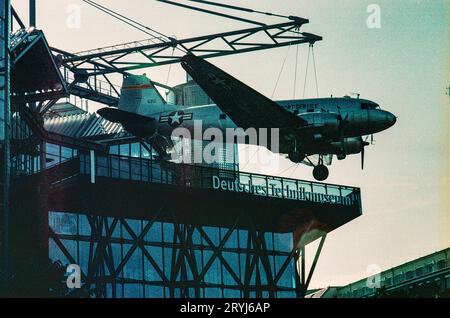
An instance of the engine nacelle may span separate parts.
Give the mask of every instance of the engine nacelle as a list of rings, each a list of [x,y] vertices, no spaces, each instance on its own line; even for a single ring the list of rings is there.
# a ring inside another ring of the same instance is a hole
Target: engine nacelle
[[[342,141],[331,142],[330,145],[330,152],[331,154],[344,155],[357,154],[361,152],[364,147],[364,146],[368,144],[362,140],[360,139],[362,138],[344,138],[344,140]]]

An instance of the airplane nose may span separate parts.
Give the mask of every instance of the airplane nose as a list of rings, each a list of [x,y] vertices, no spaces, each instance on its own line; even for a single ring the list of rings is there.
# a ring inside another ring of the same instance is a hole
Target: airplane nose
[[[386,121],[389,125],[389,127],[393,126],[396,122],[397,121],[397,117],[391,113],[390,112],[386,112]]]
[[[391,113],[387,111],[381,110],[372,110],[368,116],[369,127],[370,133],[375,133],[380,132],[389,128],[393,126],[396,122],[397,118]]]

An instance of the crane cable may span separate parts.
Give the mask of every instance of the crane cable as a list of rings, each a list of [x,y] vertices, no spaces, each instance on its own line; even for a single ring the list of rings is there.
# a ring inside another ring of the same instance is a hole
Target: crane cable
[[[315,62],[314,47],[312,43],[309,46],[308,52],[307,63],[306,68],[304,85],[303,92],[303,98],[305,98],[306,91],[306,87],[308,72],[309,67],[310,55],[312,55],[313,64],[315,79],[316,89],[317,97],[319,97],[318,79],[317,74],[316,64]]]
[[[303,91],[303,99],[305,98],[306,88],[307,78],[309,66],[310,53],[310,49],[308,49],[307,62],[306,66],[305,77]]]
[[[297,81],[298,65],[299,51],[299,47],[297,44],[296,49],[295,63],[294,76],[294,87],[293,98],[295,101],[296,95],[297,85]]]
[[[290,17],[288,16],[273,13],[260,11],[249,8],[235,6],[226,4],[220,3],[204,0],[189,0],[187,1],[195,2],[203,4],[221,7],[229,9],[242,11],[250,13],[255,13],[264,15],[277,17],[290,19]]]
[[[160,38],[162,37],[166,39],[169,39],[169,37],[138,22],[129,18],[110,9],[95,2],[91,0],[81,0],[84,2],[89,5],[119,20],[120,21],[125,23],[134,28],[151,36],[155,39],[157,39],[163,42],[165,41]],[[159,37],[154,34],[150,33],[151,32],[155,33],[160,36]]]
[[[173,64],[169,64],[169,67],[167,76],[165,85],[168,86],[169,81],[171,73],[172,65]],[[172,53],[171,55],[173,59],[175,48],[172,49]],[[166,99],[168,94],[169,94],[169,90],[167,88],[166,91]]]
[[[284,69],[285,64],[291,47],[291,44],[289,44],[289,46],[283,61],[282,64],[281,68],[276,81],[275,86],[272,93],[271,98],[271,99],[273,98],[275,93],[278,86],[279,81],[281,76]]]
[[[290,165],[286,168],[277,174],[280,175],[281,175],[288,171],[296,166],[296,164],[292,165]]]
[[[260,149],[258,145],[254,153],[250,156],[245,164],[242,168],[243,169],[245,169],[249,163],[250,163],[254,156],[258,153]],[[244,150],[250,150],[250,145],[247,145],[247,148]]]
[[[313,63],[315,78],[316,88],[317,98],[319,98],[319,93],[318,80],[316,67],[314,51],[314,47],[311,43],[311,49],[312,53]]]
[[[152,37],[150,41],[154,43],[153,39],[156,39],[164,43],[168,42],[172,42],[172,38],[166,35],[140,23],[117,12],[113,10],[99,4],[91,0],[81,0],[91,6],[101,11],[134,28]],[[174,50],[175,48],[187,54],[187,51],[176,46],[174,46]],[[158,34],[156,35],[149,32],[151,32]]]

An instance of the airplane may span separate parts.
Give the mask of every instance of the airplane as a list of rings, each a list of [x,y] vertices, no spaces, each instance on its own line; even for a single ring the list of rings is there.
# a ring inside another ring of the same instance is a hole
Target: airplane
[[[202,120],[203,128],[215,127],[225,132],[226,128],[279,128],[279,145],[278,153],[284,155],[294,163],[303,163],[314,167],[313,175],[316,180],[323,181],[329,177],[328,167],[334,154],[341,161],[348,155],[361,154],[361,168],[364,169],[364,148],[370,144],[366,138],[391,127],[396,123],[396,116],[386,110],[382,110],[378,104],[370,100],[346,96],[341,98],[336,97],[295,100],[273,101],[205,60],[189,53],[181,58],[181,65],[192,78],[216,104],[197,106],[181,106],[166,103],[150,80],[144,75],[131,75],[124,78],[118,108],[102,108],[96,112],[109,121],[121,123],[124,128],[138,138],[149,143],[162,158],[167,158],[168,151],[174,146],[170,136],[176,127],[182,127],[192,130],[194,126],[194,120]],[[311,161],[312,155],[318,158],[317,162]]]

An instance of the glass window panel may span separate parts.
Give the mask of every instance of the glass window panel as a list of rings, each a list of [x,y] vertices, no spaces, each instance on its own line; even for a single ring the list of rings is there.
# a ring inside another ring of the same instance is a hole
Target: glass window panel
[[[133,232],[134,232],[136,236],[140,236],[139,235],[142,231],[142,221],[138,220],[131,219],[127,219],[127,223],[131,228]]]
[[[203,229],[209,238],[213,243],[216,247],[218,245],[220,241],[220,237],[219,228],[209,227],[204,227]]]
[[[248,232],[244,230],[239,230],[239,247],[242,248],[246,248],[247,246]]]
[[[131,179],[134,180],[141,180],[141,164],[139,160],[133,159],[131,162]]]
[[[90,243],[88,242],[83,241],[79,242],[79,248],[80,258],[79,262],[80,268],[83,273],[87,273],[88,272],[89,256]]]
[[[60,234],[77,234],[77,218],[76,214],[63,213],[55,212],[50,212],[49,215],[49,222],[51,227],[54,231],[55,233]]]
[[[86,215],[80,214],[78,217],[80,235],[84,235],[89,236],[91,233],[91,229],[90,224]]]
[[[149,181],[150,175],[149,167],[150,167],[148,162],[144,160],[143,159],[141,169],[142,180],[145,181]]]
[[[219,288],[205,288],[205,298],[217,298],[222,297],[221,289]]]
[[[116,283],[116,297],[119,298],[123,298],[124,293],[124,289],[123,284],[118,283],[117,285]]]
[[[108,161],[106,157],[98,156],[96,161],[97,167],[96,172],[98,176],[100,176],[104,177],[108,176]]]
[[[143,285],[139,284],[124,284],[124,297],[127,298],[142,298],[143,296]]]
[[[277,294],[278,298],[296,298],[296,295],[294,291],[281,291],[277,292]]]
[[[266,232],[264,235],[265,245],[266,243],[266,249],[270,251],[273,251],[274,249],[273,238],[273,234],[269,232]]]
[[[162,237],[161,228],[161,222],[154,222],[151,226],[145,237],[145,241],[150,242],[160,242]]]
[[[145,148],[147,147],[141,146],[141,156],[142,158],[151,159],[151,155],[149,151]]]
[[[292,234],[278,233],[274,233],[274,249],[278,251],[285,252],[289,252],[291,251],[293,247],[292,246],[293,242],[292,241]]]
[[[53,239],[49,239],[49,258],[53,261],[59,261],[63,264],[70,264],[70,263],[63,253],[56,244]]]
[[[130,177],[130,164],[129,160],[125,159],[120,159],[120,178],[123,179],[129,179]]]
[[[238,246],[238,231],[236,230],[234,230],[226,242],[225,245],[226,248],[237,248]],[[228,230],[228,229],[223,228],[221,231],[221,234],[222,238],[225,236]]]
[[[73,240],[68,240],[60,239],[61,243],[62,243],[69,254],[70,254],[77,264],[78,264],[78,255],[77,249],[78,251],[77,242]],[[67,264],[63,264],[63,265],[67,265],[70,263],[65,263]]]
[[[114,267],[117,268],[117,266],[121,263],[122,259],[122,248],[121,244],[117,243],[112,243],[111,246],[113,255],[113,259]]]
[[[109,153],[114,155],[118,155],[119,153],[119,146],[117,145],[113,145],[115,146],[111,146],[109,150]]]
[[[164,256],[163,254],[164,260],[164,273],[167,277],[170,273],[171,267],[172,249],[170,248],[164,248]]]
[[[141,280],[143,279],[142,264],[142,251],[140,248],[136,248],[132,253],[131,257],[129,259],[124,267],[124,278],[127,278]],[[124,256],[128,254],[128,251]]]
[[[163,298],[164,296],[164,288],[159,286],[145,286],[145,297],[148,298]]]
[[[163,230],[164,238],[164,242],[173,242],[174,231],[174,227],[173,224],[167,223],[163,223]]]
[[[151,167],[152,171],[151,180],[153,182],[161,182],[161,168],[159,164],[160,163],[152,162]]]
[[[119,146],[119,152],[121,156],[130,156],[130,145],[128,144],[123,144]]]
[[[112,157],[111,160],[111,176],[115,178],[118,178],[119,176],[119,159],[117,158]]]
[[[147,281],[160,281],[162,280],[158,272],[152,264],[145,257],[144,262],[144,279]],[[146,246],[147,251],[153,259],[161,271],[163,271],[163,248],[160,247]]]
[[[59,146],[47,143],[46,146],[46,166],[47,168],[55,165],[60,163],[60,150]]]
[[[138,158],[140,157],[140,144],[138,143],[134,143],[132,144],[131,145],[131,157]]]
[[[223,252],[222,254],[227,262],[230,266],[236,276],[239,277],[239,258],[237,253]],[[226,285],[237,285],[237,283],[231,274],[226,268],[222,266],[223,268],[223,283]]]
[[[224,297],[227,298],[238,298],[242,297],[241,292],[240,290],[228,289],[224,289]]]
[[[71,159],[73,156],[73,152],[71,148],[69,148],[62,146],[61,149],[61,155],[62,159]]]

